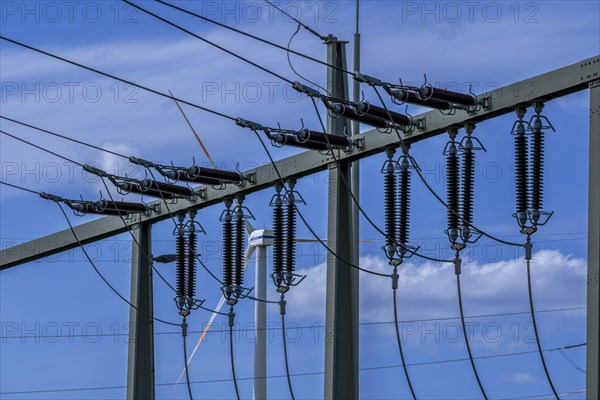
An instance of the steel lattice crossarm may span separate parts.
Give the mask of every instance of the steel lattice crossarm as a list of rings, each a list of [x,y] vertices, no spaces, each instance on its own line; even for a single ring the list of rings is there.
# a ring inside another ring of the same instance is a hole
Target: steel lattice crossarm
[[[531,104],[537,100],[546,101],[585,89],[600,83],[600,55],[595,57],[485,93],[478,97],[484,101],[484,107],[477,111],[470,113],[460,110],[452,115],[446,115],[436,110],[430,111],[413,117],[420,127],[410,134],[402,134],[407,143],[413,143],[446,132],[449,126],[462,126],[466,122],[481,122],[513,111],[518,105]],[[209,186],[202,186],[196,189],[199,196],[195,201],[180,200],[175,204],[168,206],[172,213],[205,207],[219,203],[226,197],[230,197],[240,193],[247,194],[268,188],[279,180],[272,165],[268,164],[246,172],[245,175],[252,178],[242,186],[228,185],[223,191]],[[0,270],[2,270],[39,259],[77,247],[71,231],[69,229],[18,245],[0,251]],[[308,151],[275,162],[285,178],[298,178],[322,171],[335,164],[333,157],[314,151]],[[399,145],[397,135],[386,135],[374,130],[352,137],[359,145],[350,153],[339,151],[339,160],[351,161],[367,157],[384,151],[387,146]],[[111,216],[98,219],[75,227],[75,231],[83,244],[95,242],[127,231],[126,227],[118,217]],[[136,215],[127,221],[130,226],[135,226],[141,222],[154,223],[167,219],[170,215],[160,200],[149,204],[158,210],[150,215]]]

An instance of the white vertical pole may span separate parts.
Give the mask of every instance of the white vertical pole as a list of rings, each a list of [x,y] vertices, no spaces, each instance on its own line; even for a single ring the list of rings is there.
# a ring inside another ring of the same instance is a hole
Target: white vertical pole
[[[267,343],[266,320],[266,303],[255,300],[255,311],[256,339],[254,347],[254,400],[266,400],[267,396],[266,367],[266,351]],[[258,246],[256,253],[255,282],[255,290],[257,298],[266,299],[267,271],[267,246]]]

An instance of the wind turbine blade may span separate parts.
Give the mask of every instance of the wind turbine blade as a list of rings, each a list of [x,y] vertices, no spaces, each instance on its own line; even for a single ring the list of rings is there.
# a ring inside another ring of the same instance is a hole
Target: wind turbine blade
[[[215,312],[211,316],[206,326],[196,344],[192,352],[187,361],[188,367],[190,363],[203,340],[218,314],[217,314],[225,303],[225,299],[222,295],[221,298],[215,309],[214,308]],[[245,270],[250,258],[251,258],[256,248],[253,246],[248,246],[246,251],[243,269]],[[185,373],[185,367],[181,372],[179,377],[177,381],[174,386],[173,391],[175,390],[177,386],[180,382]]]
[[[251,223],[250,223],[248,218],[246,218],[244,222],[245,224],[245,228],[247,232],[248,236],[249,235],[255,230]]]
[[[222,295],[221,298],[215,309],[215,312],[211,316],[206,326],[196,344],[192,352],[187,361],[188,367],[190,363],[203,340],[215,319],[222,307],[225,303],[225,299]],[[174,392],[176,388],[180,382],[185,373],[185,366],[180,374],[178,379],[173,388]]]
[[[202,141],[184,112],[182,108],[177,100],[173,99],[178,108],[188,125],[202,149],[204,153],[213,167],[213,168],[217,168],[216,164],[211,157],[207,149],[204,145]],[[173,93],[169,90],[171,97],[174,97]]]
[[[257,247],[252,246],[248,246],[248,247],[246,250],[244,261],[244,265],[243,267],[245,271],[245,269],[256,248]]]

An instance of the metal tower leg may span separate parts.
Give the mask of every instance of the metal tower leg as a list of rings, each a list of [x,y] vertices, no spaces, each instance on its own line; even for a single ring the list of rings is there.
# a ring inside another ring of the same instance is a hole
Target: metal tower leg
[[[327,333],[325,347],[325,370],[324,399],[358,399],[358,272],[329,253],[327,263],[326,318]],[[352,205],[348,190],[341,178],[343,176],[347,183],[351,181],[350,164],[342,161],[340,168],[332,167],[329,172],[328,239],[328,244],[342,259],[352,261],[354,256]],[[343,72],[328,67],[328,85],[334,98],[348,99],[348,81]],[[346,60],[345,43],[331,36],[326,42],[328,49],[328,63],[346,69]],[[350,133],[350,126],[345,118],[336,119],[329,117],[326,123],[329,133],[341,135]]]
[[[588,215],[588,275],[587,298],[587,336],[586,385],[587,389],[586,398],[591,400],[600,398],[599,384],[600,380],[599,368],[600,356],[600,293],[599,289],[600,257],[600,80],[590,83],[590,130],[589,153],[589,192]]]
[[[130,318],[127,388],[127,399],[138,400],[154,400],[155,396],[154,385],[154,354],[153,331],[153,320],[146,315],[131,307]],[[135,237],[140,246],[133,242],[130,302],[142,311],[153,316],[152,261],[150,258],[152,253],[151,244],[151,224],[146,222],[133,231]]]

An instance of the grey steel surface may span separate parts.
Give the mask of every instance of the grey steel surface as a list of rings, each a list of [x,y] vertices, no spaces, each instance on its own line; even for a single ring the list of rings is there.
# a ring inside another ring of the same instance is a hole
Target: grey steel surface
[[[144,223],[132,232],[140,247],[133,240],[130,302],[142,312],[130,307],[130,335],[128,346],[127,390],[126,395],[128,400],[154,400],[155,396],[153,321],[148,315],[153,315],[153,293],[151,256],[152,252],[151,239],[151,223]]]
[[[444,132],[450,124],[462,125],[467,121],[481,122],[513,111],[516,105],[531,102],[538,99],[548,100],[586,89],[591,81],[600,78],[600,55],[577,63],[500,88],[482,95],[492,99],[491,107],[471,114],[460,111],[451,116],[444,115],[437,111],[432,111],[415,116],[415,120],[425,120],[425,129],[404,137],[408,141],[413,143]],[[59,232],[5,249],[0,252],[0,270],[36,260],[73,248],[78,247],[69,230]],[[241,192],[249,194],[272,186],[277,179],[272,166],[268,164],[249,171],[256,176],[256,182],[240,187],[230,185],[224,190],[217,190],[210,187],[203,188],[207,196],[195,202],[181,201],[171,207],[171,211],[175,212],[195,208],[201,208],[220,203],[225,196],[231,196]],[[284,177],[300,177],[326,170],[333,161],[330,156],[324,156],[316,152],[309,151],[277,161],[278,168],[283,171]],[[125,232],[125,228],[118,217],[106,217],[77,226],[75,230],[83,243],[89,243]],[[341,152],[340,157],[345,160],[354,161],[381,152],[388,146],[397,144],[397,136],[387,135],[372,130],[356,137],[365,139],[365,147],[348,154]],[[130,221],[130,225],[135,225],[141,220],[155,223],[167,219],[169,215],[163,205],[160,211],[149,216],[135,217]],[[253,140],[252,133],[248,132],[248,140]],[[156,201],[151,204],[160,206],[161,201]]]
[[[344,262],[328,253],[327,262],[326,307],[326,325],[324,391],[324,399],[358,399],[358,271],[350,267]],[[352,206],[348,188],[343,182],[342,177],[349,183],[351,179],[349,161],[342,161],[338,169],[333,163],[329,171],[328,222],[328,245],[342,259],[351,261],[354,255]],[[328,67],[327,80],[331,92],[337,98],[348,99],[348,86],[347,75]],[[328,63],[346,69],[346,61],[345,42],[331,41],[328,44]],[[351,132],[348,119],[327,117],[327,129],[329,133],[340,135]]]
[[[586,377],[587,399],[592,400],[600,398],[599,384],[600,380],[599,368],[600,356],[600,291],[599,287],[600,261],[600,78],[590,85],[590,132],[589,155],[589,192],[588,215],[588,260],[587,303],[587,332]]]
[[[255,301],[255,315],[256,337],[254,348],[254,369],[253,394],[255,400],[267,400],[267,372],[266,368],[267,360],[267,350],[266,309],[267,304],[259,301]],[[267,246],[258,246],[256,250],[255,277],[255,287],[256,297],[263,299],[267,299],[267,293],[266,289],[267,283]]]

